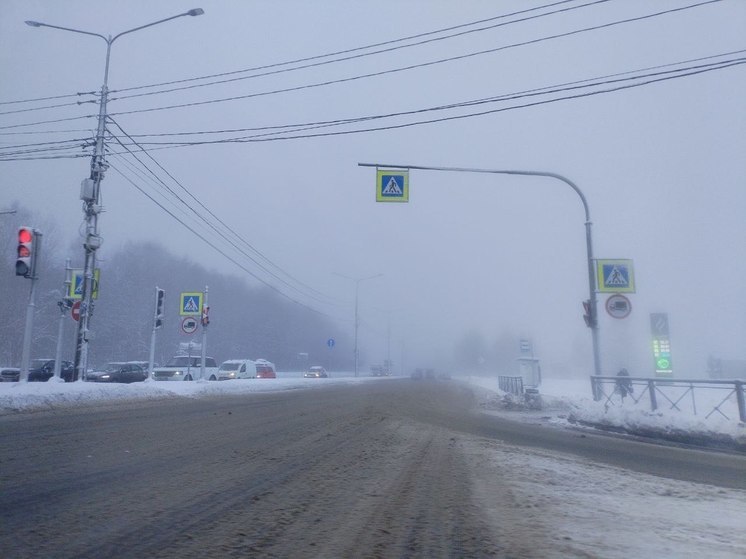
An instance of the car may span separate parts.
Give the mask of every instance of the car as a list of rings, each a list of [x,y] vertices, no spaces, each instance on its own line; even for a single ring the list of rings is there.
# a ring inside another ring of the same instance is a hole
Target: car
[[[201,370],[201,357],[197,356],[177,355],[167,362],[164,367],[154,368],[152,375],[154,380],[161,381],[189,381],[200,378]],[[214,358],[206,356],[204,376],[208,379],[213,375],[217,375],[218,367]]]
[[[20,375],[20,369],[11,367],[0,367],[0,382],[18,382]]]
[[[264,359],[258,359],[255,361],[256,367],[256,379],[276,379],[276,373],[274,364]]]
[[[212,375],[207,379],[211,380],[253,379],[257,376],[257,367],[254,361],[247,359],[232,359],[226,361],[221,364],[216,374]]]
[[[147,379],[148,375],[147,371],[137,364],[125,362],[110,362],[102,369],[87,373],[85,380],[91,382],[100,382],[123,383],[141,382]]]
[[[312,366],[303,374],[304,378],[328,378],[328,374],[322,366]]]
[[[141,367],[144,370],[149,373],[150,365],[149,361],[133,360],[131,361],[127,361],[127,363],[137,365]],[[159,367],[159,364],[154,362],[153,364],[153,368]]]
[[[29,365],[28,382],[46,382],[54,375],[55,359],[33,359]],[[73,363],[68,361],[61,361],[60,377],[66,382],[71,382],[76,380],[76,372]]]

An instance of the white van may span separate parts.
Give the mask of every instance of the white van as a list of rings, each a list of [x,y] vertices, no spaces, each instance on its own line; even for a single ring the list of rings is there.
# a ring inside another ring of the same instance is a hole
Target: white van
[[[211,380],[251,379],[256,377],[257,370],[255,361],[247,359],[234,359],[226,361],[221,364],[216,374],[209,378]]]

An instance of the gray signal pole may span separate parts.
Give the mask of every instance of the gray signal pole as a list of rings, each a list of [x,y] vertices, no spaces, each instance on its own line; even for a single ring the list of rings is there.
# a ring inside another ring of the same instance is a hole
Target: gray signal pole
[[[61,366],[62,344],[64,327],[64,323],[67,314],[72,304],[72,300],[68,298],[72,279],[71,259],[66,259],[64,287],[63,296],[58,303],[60,309],[60,313],[58,325],[58,333],[56,350],[55,355],[55,362],[53,375],[55,379],[59,379],[61,375]]]
[[[121,36],[184,16],[199,16],[205,12],[200,8],[192,10],[121,32],[113,37],[91,32],[34,21],[25,21],[27,25],[34,27],[47,27],[101,38],[107,43],[104,78],[101,93],[94,155],[92,156],[90,178],[82,180],[80,197],[84,202],[84,210],[86,226],[84,275],[82,280],[81,301],[75,358],[76,377],[82,380],[87,370],[88,358],[89,324],[92,311],[92,294],[95,289],[94,282],[94,274],[96,258],[96,251],[100,248],[102,241],[98,229],[98,216],[102,209],[100,202],[100,185],[108,166],[105,159],[105,126],[107,114],[108,88],[108,78],[112,43]]]
[[[601,375],[601,366],[599,346],[597,303],[595,285],[595,276],[591,228],[592,224],[588,204],[584,195],[577,185],[565,177],[556,173],[536,171],[479,169],[475,168],[466,168],[402,165],[374,163],[357,163],[363,167],[375,167],[397,169],[408,169],[438,171],[514,175],[547,177],[559,180],[570,186],[579,196],[583,205],[585,216],[587,267],[590,307],[591,320],[589,325],[592,335],[594,371],[595,375]]]
[[[19,377],[19,381],[23,382],[28,380],[28,376],[30,359],[30,352],[32,336],[35,307],[35,295],[38,276],[37,272],[39,265],[41,254],[41,243],[43,235],[41,231],[33,229],[34,244],[31,268],[31,284],[26,314],[23,342],[22,351],[21,368]]]

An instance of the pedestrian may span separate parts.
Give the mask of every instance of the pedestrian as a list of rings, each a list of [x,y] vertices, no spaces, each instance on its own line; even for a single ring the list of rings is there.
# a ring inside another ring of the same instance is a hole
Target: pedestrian
[[[629,374],[626,368],[622,368],[617,374],[618,379],[616,382],[616,387],[621,396],[622,400],[627,396],[632,394],[633,388],[631,381],[629,378]]]

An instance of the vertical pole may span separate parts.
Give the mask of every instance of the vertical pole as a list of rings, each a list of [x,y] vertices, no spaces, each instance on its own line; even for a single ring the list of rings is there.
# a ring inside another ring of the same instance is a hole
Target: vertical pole
[[[59,379],[61,375],[61,364],[62,346],[64,327],[64,322],[69,306],[65,303],[68,301],[67,296],[71,283],[71,260],[68,258],[65,265],[65,277],[63,291],[63,297],[59,304],[60,306],[60,314],[58,328],[57,347],[56,347],[54,371],[53,375],[55,379]]]
[[[651,410],[654,411],[658,409],[657,398],[655,392],[656,388],[655,385],[655,381],[651,379],[652,380],[648,380],[648,388],[650,396]]]
[[[355,305],[355,314],[354,337],[354,376],[358,377],[358,331],[359,324],[358,309],[358,304],[359,286],[360,280],[356,280]]]
[[[206,347],[207,349],[207,324],[205,324],[205,320],[201,320],[202,324],[202,335],[201,354],[201,358],[200,379],[204,379],[205,373]],[[200,309],[202,313],[201,319],[204,319],[204,307],[208,307],[208,286],[205,286],[204,294],[203,309]]]
[[[154,365],[154,357],[156,338],[156,332],[157,328],[156,325],[158,318],[158,297],[159,289],[157,285],[155,288],[154,315],[153,320],[153,326],[151,336],[150,350],[149,355],[148,378],[149,379],[152,377]]]
[[[34,250],[32,267],[33,273],[31,279],[31,284],[26,314],[22,352],[21,369],[19,377],[19,381],[27,381],[30,361],[30,353],[35,307],[35,299],[36,285],[38,277],[37,271],[41,253],[41,247],[42,233],[34,229],[33,233],[34,237]]]
[[[108,88],[107,84],[112,40],[110,36],[107,40],[107,48],[104,81],[101,90],[95,151],[91,163],[90,179],[93,183],[93,189],[90,194],[86,193],[84,200],[84,207],[86,226],[85,254],[84,269],[81,294],[80,319],[78,323],[78,328],[75,359],[75,370],[74,379],[83,380],[88,366],[88,357],[89,325],[93,307],[92,294],[94,287],[94,274],[96,263],[96,252],[100,245],[100,239],[98,233],[98,214],[100,210],[100,187],[107,165],[105,161],[105,146],[104,137],[107,112]]]
[[[740,420],[742,423],[746,423],[746,400],[744,396],[744,382],[739,380],[735,381],[736,396],[738,407]]]

